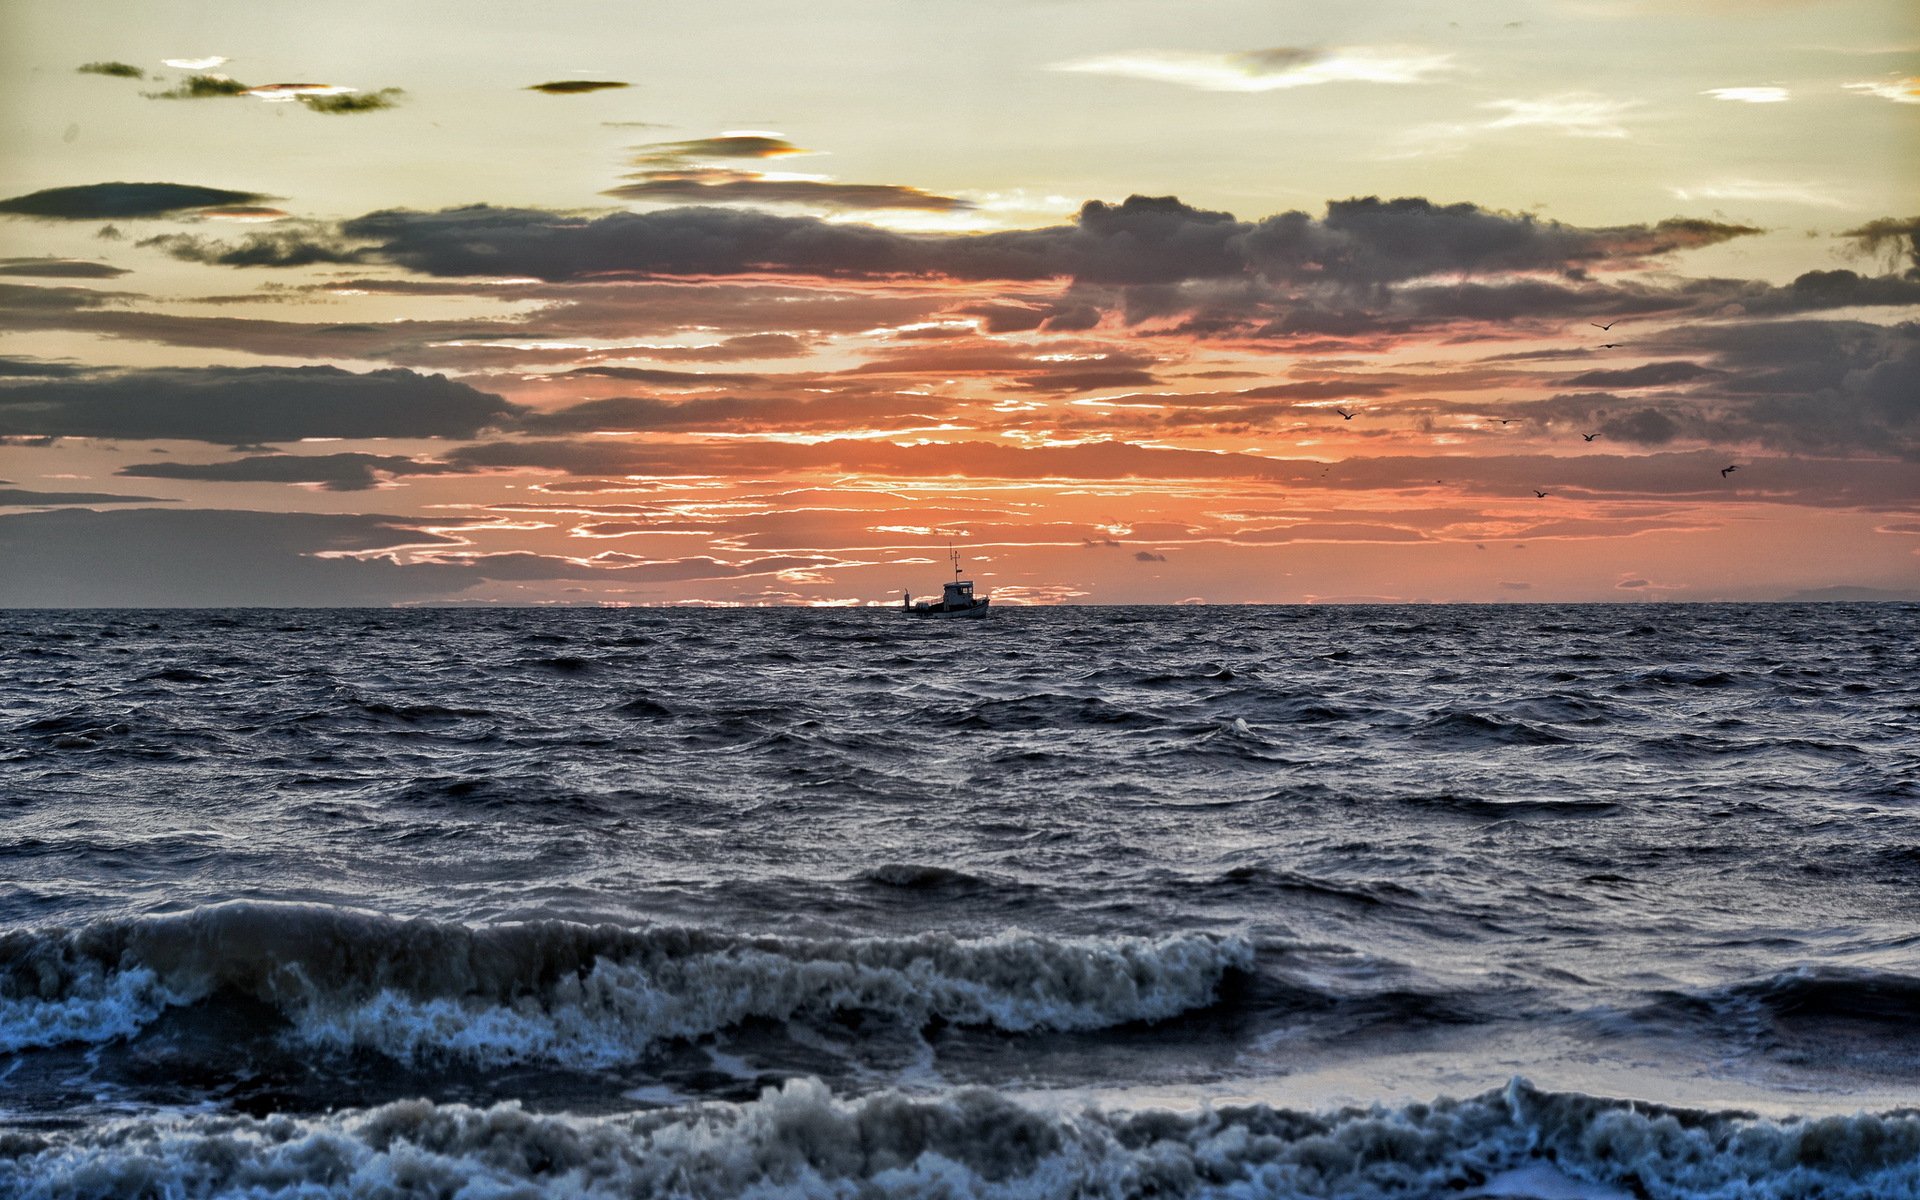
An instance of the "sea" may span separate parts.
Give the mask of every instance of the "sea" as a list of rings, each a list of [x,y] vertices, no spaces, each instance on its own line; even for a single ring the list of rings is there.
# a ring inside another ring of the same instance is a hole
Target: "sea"
[[[493,609],[0,612],[0,1197],[836,1197],[1199,1197],[1896,1200],[1920,1196],[1920,604],[1007,608],[982,621],[913,620],[892,609]]]

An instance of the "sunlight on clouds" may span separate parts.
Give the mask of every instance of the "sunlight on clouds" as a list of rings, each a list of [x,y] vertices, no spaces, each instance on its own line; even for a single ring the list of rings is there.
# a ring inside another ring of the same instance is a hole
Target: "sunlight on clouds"
[[[1700,93],[1720,100],[1760,104],[1785,102],[1791,97],[1787,88],[1768,86],[1749,86],[1747,87],[1724,87],[1708,89]]]
[[[1567,137],[1622,139],[1630,136],[1620,119],[1641,102],[1615,100],[1590,94],[1570,93],[1535,99],[1500,99],[1480,105],[1484,109],[1503,110],[1506,115],[1478,122],[1434,122],[1407,129],[1396,138],[1392,147],[1379,156],[1387,160],[1458,155],[1486,134],[1517,129],[1544,129]]]
[[[161,60],[164,65],[178,69],[192,71],[204,71],[231,61],[228,57],[215,55],[196,58],[171,58]]]
[[[1565,94],[1534,100],[1505,99],[1490,102],[1482,107],[1505,111],[1506,115],[1485,124],[1486,129],[1543,128],[1555,130],[1568,136],[1602,138],[1625,138],[1629,134],[1619,120],[1628,110],[1640,106],[1637,101],[1620,101],[1588,94]]]
[[[1354,47],[1325,51],[1296,48],[1275,48],[1255,51],[1214,53],[1172,50],[1142,50],[1051,64],[1053,70],[1143,79],[1212,91],[1259,92],[1339,82],[1407,84],[1420,82],[1451,67],[1451,55],[1404,47]]]
[[[338,96],[357,92],[357,88],[347,86],[309,83],[277,83],[248,88],[243,94],[255,97],[265,101],[283,103],[295,101],[302,97]]]
[[[1714,183],[1668,189],[1679,200],[1743,201],[1785,203],[1837,208],[1847,208],[1847,202],[1833,196],[1813,184],[1746,180],[1729,180]]]
[[[1911,76],[1899,79],[1877,82],[1856,82],[1845,84],[1844,89],[1905,104],[1920,104],[1920,76]]]

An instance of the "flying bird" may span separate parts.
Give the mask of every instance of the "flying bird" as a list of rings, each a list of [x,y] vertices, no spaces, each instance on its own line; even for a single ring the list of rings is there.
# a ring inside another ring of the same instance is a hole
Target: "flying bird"
[[[1341,408],[1335,408],[1334,411],[1347,420],[1352,420],[1355,414],[1349,412]]]
[[[1589,443],[1595,440],[1599,434],[1595,433],[1586,433],[1582,434],[1583,440]]]
[[[1721,469],[1720,473],[1724,479],[1733,472],[1739,469],[1737,464],[1733,464]]]
[[[1547,498],[1550,493],[1537,489],[1533,489],[1534,493],[1537,498]]]
[[[1598,323],[1589,322],[1589,324],[1604,331],[1610,331],[1614,324],[1618,324],[1618,319],[1603,325]]]
[[[1602,344],[1601,348],[1611,349],[1612,348],[1618,348],[1624,345],[1623,343],[1608,343]]]

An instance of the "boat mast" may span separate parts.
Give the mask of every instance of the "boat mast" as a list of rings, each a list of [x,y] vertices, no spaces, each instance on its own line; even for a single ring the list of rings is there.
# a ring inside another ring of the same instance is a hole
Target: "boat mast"
[[[953,564],[955,579],[959,583],[962,570],[957,550],[950,541],[949,546],[950,558]]]

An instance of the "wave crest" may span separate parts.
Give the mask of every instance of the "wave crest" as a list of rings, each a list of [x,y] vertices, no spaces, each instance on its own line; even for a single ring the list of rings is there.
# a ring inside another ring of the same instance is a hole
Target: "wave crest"
[[[1252,968],[1253,949],[1245,940],[1190,934],[1153,938],[1052,938],[1024,933],[969,940],[938,933],[899,938],[745,938],[686,928],[595,926],[556,921],[474,927],[303,905],[235,904],[166,917],[102,922],[76,930],[15,933],[0,939],[0,1046],[9,1049],[130,1037],[170,1006],[200,1003],[228,991],[275,1006],[301,1041],[339,1049],[365,1049],[408,1060],[448,1054],[493,1063],[532,1061],[587,1067],[633,1060],[661,1042],[699,1038],[754,1019],[778,1021],[850,1011],[873,1013],[916,1027],[934,1020],[1017,1032],[1096,1029],[1167,1018],[1211,1004],[1227,972]]]
[[[36,1195],[397,1194],[745,1195],[894,1197],[1337,1196],[1353,1200],[1470,1195],[1550,1194],[1597,1198],[1647,1194],[1696,1200],[1785,1200],[1794,1197],[1858,1200],[1920,1193],[1920,1115],[1909,1113],[1776,1121],[1539,1091],[1522,1081],[1480,1096],[1400,1107],[1301,1112],[1256,1105],[1190,1112],[1041,1111],[984,1088],[917,1097],[888,1092],[842,1101],[816,1081],[793,1081],[746,1104],[713,1103],[603,1118],[534,1114],[512,1104],[482,1109],[417,1100],[318,1118],[198,1116],[173,1121],[144,1119],[17,1140],[0,1159],[0,1190],[16,1184]],[[1509,1190],[1522,1177],[1537,1190]]]

